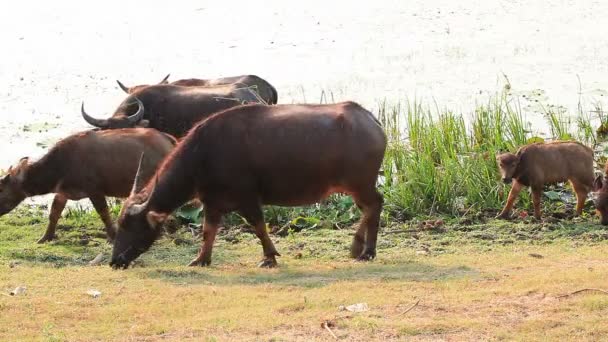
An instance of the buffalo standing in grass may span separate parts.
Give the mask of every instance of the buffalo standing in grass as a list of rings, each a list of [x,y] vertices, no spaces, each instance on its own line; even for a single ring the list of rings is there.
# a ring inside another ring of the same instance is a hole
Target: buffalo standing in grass
[[[588,147],[576,142],[557,141],[548,143],[535,143],[521,147],[516,154],[504,153],[497,156],[497,161],[503,182],[507,184],[513,183],[506,205],[497,217],[507,219],[521,190],[525,186],[529,186],[532,191],[532,197],[534,209],[534,217],[539,220],[541,219],[540,203],[543,187],[546,184],[569,181],[575,191],[577,200],[576,215],[581,215],[588,193],[592,190],[594,181],[593,156],[593,150]]]
[[[257,236],[262,243],[264,258],[260,266],[273,267],[279,255],[267,233],[261,205],[300,206],[318,202],[333,193],[345,193],[351,195],[363,214],[351,248],[351,256],[365,261],[375,257],[378,228],[383,199],[376,189],[376,183],[386,146],[386,137],[379,123],[370,112],[352,101],[329,105],[280,105],[276,106],[252,105],[238,107],[221,112],[203,121],[193,128],[166,159],[153,178],[143,188],[140,180],[135,180],[133,193],[125,202],[118,221],[119,225],[113,251],[111,266],[126,268],[132,261],[149,248],[160,235],[162,224],[169,214],[194,196],[204,203],[203,243],[200,252],[190,265],[207,265],[211,262],[212,248],[222,216],[236,210],[253,225]]]
[[[179,138],[184,136],[197,122],[219,111],[246,103],[259,103],[258,95],[247,88],[240,88],[234,85],[228,85],[209,87],[187,87],[172,85],[153,85],[139,89],[127,97],[119,106],[111,117],[107,119],[96,119],[87,114],[83,103],[81,111],[83,118],[90,124],[96,127],[104,129],[110,129],[130,127],[151,127]]]
[[[267,104],[276,104],[278,100],[278,95],[276,89],[267,81],[255,75],[245,75],[228,77],[213,79],[201,79],[193,78],[174,81],[170,83],[168,82],[169,74],[157,84],[168,84],[182,86],[203,86],[205,87],[223,85],[235,85],[239,87],[247,87],[256,92],[263,101]],[[118,86],[127,94],[133,94],[139,90],[149,86],[150,85],[139,85],[131,87],[127,87],[117,79]]]
[[[22,158],[16,166],[9,169],[8,174],[0,180],[0,216],[9,212],[26,198],[31,196],[55,193],[50,212],[48,226],[44,235],[38,242],[42,243],[54,239],[57,222],[68,200],[78,200],[88,197],[103,221],[109,240],[114,239],[115,229],[110,216],[105,197],[127,197],[132,186],[133,179],[138,171],[142,179],[147,179],[153,175],[159,163],[175,146],[175,139],[152,129],[137,128],[103,131],[89,131],[72,135],[60,141],[45,155],[39,160],[32,162],[27,158]],[[146,162],[138,169],[137,162],[143,152],[146,156]]]

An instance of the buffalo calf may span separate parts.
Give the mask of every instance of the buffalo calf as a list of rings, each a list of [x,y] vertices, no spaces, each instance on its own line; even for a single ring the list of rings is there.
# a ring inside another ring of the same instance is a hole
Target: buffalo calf
[[[0,180],[0,216],[8,213],[27,197],[51,193],[55,193],[50,212],[48,226],[44,235],[38,242],[42,243],[54,239],[57,222],[68,200],[77,200],[88,197],[104,223],[109,240],[114,239],[115,231],[106,202],[105,196],[127,197],[138,169],[138,160],[143,152],[146,156],[146,163],[141,166],[141,174],[148,179],[155,171],[158,164],[173,148],[176,142],[174,138],[152,129],[135,128],[103,131],[89,131],[75,134],[61,140],[40,159],[32,162],[27,158],[22,158],[16,166],[10,168],[7,175]]]
[[[118,223],[118,228],[111,261],[112,267],[127,267],[132,261],[149,248],[160,235],[162,224],[169,214],[192,197],[197,196],[204,205],[203,241],[199,254],[189,265],[207,265],[211,262],[212,248],[223,215],[236,210],[253,226],[262,245],[264,258],[259,266],[273,267],[279,255],[267,233],[261,205],[300,206],[318,202],[333,193],[349,193],[363,213],[360,225],[355,235],[350,255],[363,261],[375,258],[378,227],[383,199],[375,188],[386,145],[384,130],[370,112],[352,101],[329,105],[246,105],[223,111],[214,115],[195,126],[166,159],[155,175],[142,190],[132,195],[125,201]]]
[[[520,148],[516,154],[506,153],[498,155],[497,160],[503,182],[507,184],[513,182],[506,205],[498,217],[503,218],[508,218],[517,197],[524,186],[531,187],[534,210],[534,218],[541,219],[540,200],[544,184],[569,181],[575,191],[577,199],[576,214],[581,214],[587,195],[592,188],[594,180],[593,159],[593,150],[577,142],[559,142],[535,143]]]

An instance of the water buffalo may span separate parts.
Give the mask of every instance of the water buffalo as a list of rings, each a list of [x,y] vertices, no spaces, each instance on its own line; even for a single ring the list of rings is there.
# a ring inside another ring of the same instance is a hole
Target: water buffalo
[[[534,216],[537,220],[541,218],[540,202],[543,186],[550,183],[570,181],[577,198],[576,214],[581,215],[588,193],[592,190],[594,180],[593,159],[593,151],[588,147],[576,142],[565,142],[557,141],[549,143],[535,143],[521,147],[516,154],[509,153],[499,154],[497,158],[503,182],[507,184],[513,182],[506,205],[498,216],[500,218],[507,218],[523,186],[531,186],[534,209]]]
[[[245,103],[260,103],[258,96],[248,88],[240,88],[234,85],[228,85],[209,87],[187,87],[163,84],[144,87],[129,95],[118,107],[109,119],[96,119],[87,114],[83,104],[81,110],[83,118],[90,124],[97,127],[110,129],[141,126],[142,127],[151,127],[179,138],[183,136],[199,121],[216,112]]]
[[[183,86],[207,86],[230,85],[232,84],[241,87],[249,87],[250,89],[255,91],[266,104],[276,104],[278,100],[278,95],[276,89],[267,81],[255,75],[244,75],[213,79],[200,79],[194,78],[178,80],[170,83],[168,82],[169,74],[157,84],[167,84]],[[117,79],[118,86],[127,94],[132,94],[141,89],[150,85],[139,85],[131,87],[127,87]]]
[[[383,199],[375,188],[386,145],[386,137],[379,123],[370,112],[352,101],[328,105],[287,105],[267,106],[258,104],[236,107],[214,115],[195,126],[166,159],[149,182],[139,191],[139,181],[134,182],[134,192],[125,202],[120,215],[111,263],[114,268],[126,268],[132,261],[149,248],[160,235],[162,224],[168,215],[186,201],[196,195],[204,204],[203,242],[200,252],[190,265],[207,265],[211,262],[212,247],[222,216],[236,210],[254,226],[257,237],[262,241],[264,259],[259,266],[273,267],[279,255],[267,233],[261,206],[267,204],[285,206],[300,206],[318,202],[333,193],[345,193],[351,195],[363,214],[351,248],[351,256],[363,260],[375,258],[378,227]]]
[[[88,197],[103,221],[109,240],[113,239],[115,231],[108,209],[105,196],[127,197],[132,186],[133,179],[138,171],[144,180],[153,175],[159,162],[172,150],[176,143],[174,138],[152,129],[134,128],[102,131],[88,131],[75,134],[61,140],[48,151],[41,159],[31,162],[28,157],[22,158],[16,166],[9,169],[8,174],[0,180],[0,216],[8,213],[27,197],[51,193],[55,193],[50,212],[48,226],[44,235],[38,242],[42,243],[54,239],[57,222],[68,200],[77,200]],[[142,153],[146,154],[146,161],[141,166],[139,172],[137,163]]]
[[[600,221],[602,225],[608,225],[608,160],[605,165],[604,175],[599,175],[595,180],[593,186],[593,191],[597,192],[597,196],[595,200],[595,204],[596,210],[600,217]]]

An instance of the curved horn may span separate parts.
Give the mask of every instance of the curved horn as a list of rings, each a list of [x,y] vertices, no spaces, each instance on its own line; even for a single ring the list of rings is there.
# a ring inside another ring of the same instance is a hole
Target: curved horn
[[[92,125],[99,128],[105,128],[109,125],[108,124],[107,120],[103,119],[98,119],[94,118],[87,114],[84,108],[84,102],[82,102],[81,109],[81,113],[85,121],[91,125]]]
[[[116,80],[116,81],[119,86],[124,92],[128,94],[130,93],[130,89],[123,84],[118,80]]]
[[[132,215],[136,215],[141,213],[147,207],[155,188],[158,181],[157,177],[154,184],[150,189],[148,193],[148,197],[145,202],[144,202],[140,204],[134,204],[130,207],[128,209],[128,213]]]
[[[141,171],[145,155],[145,152],[142,152],[139,162],[133,185],[130,194],[130,196],[136,195],[135,194],[140,191],[142,183],[142,171]]]
[[[138,104],[138,110],[135,114],[131,115],[128,117],[128,121],[131,123],[136,123],[143,119],[144,111],[144,106],[142,102],[136,97],[134,97],[135,100]]]
[[[170,75],[171,74],[167,74],[159,83],[160,84],[166,84],[168,83],[168,79]]]

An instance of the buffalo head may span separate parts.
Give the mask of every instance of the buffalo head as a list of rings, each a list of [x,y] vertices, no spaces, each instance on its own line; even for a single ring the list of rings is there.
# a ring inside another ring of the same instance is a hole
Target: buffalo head
[[[110,265],[114,268],[127,268],[131,262],[144,252],[150,248],[156,239],[160,236],[162,225],[166,218],[167,214],[155,212],[149,208],[149,201],[155,186],[145,188],[140,190],[142,184],[141,175],[142,171],[143,153],[142,155],[131,193],[125,202],[121,211],[118,221],[118,228],[116,233]]]
[[[27,195],[23,188],[23,181],[25,177],[25,173],[28,167],[28,158],[22,158],[16,167],[10,167],[7,175],[0,179],[0,216],[8,213],[23,201],[27,196]]]
[[[147,127],[149,122],[147,120],[143,120],[144,114],[144,105],[138,98],[134,97],[135,102],[123,103],[118,109],[113,116],[107,119],[98,119],[93,117],[86,113],[83,101],[81,108],[81,114],[86,122],[96,127],[104,129],[108,128],[111,129],[123,128],[142,127]],[[133,111],[135,103],[137,105],[137,109],[134,114],[126,114]]]
[[[519,156],[511,153],[504,153],[498,155],[496,159],[499,166],[502,181],[506,184],[510,184],[514,176],[516,171],[519,164],[519,160],[520,160]]]

